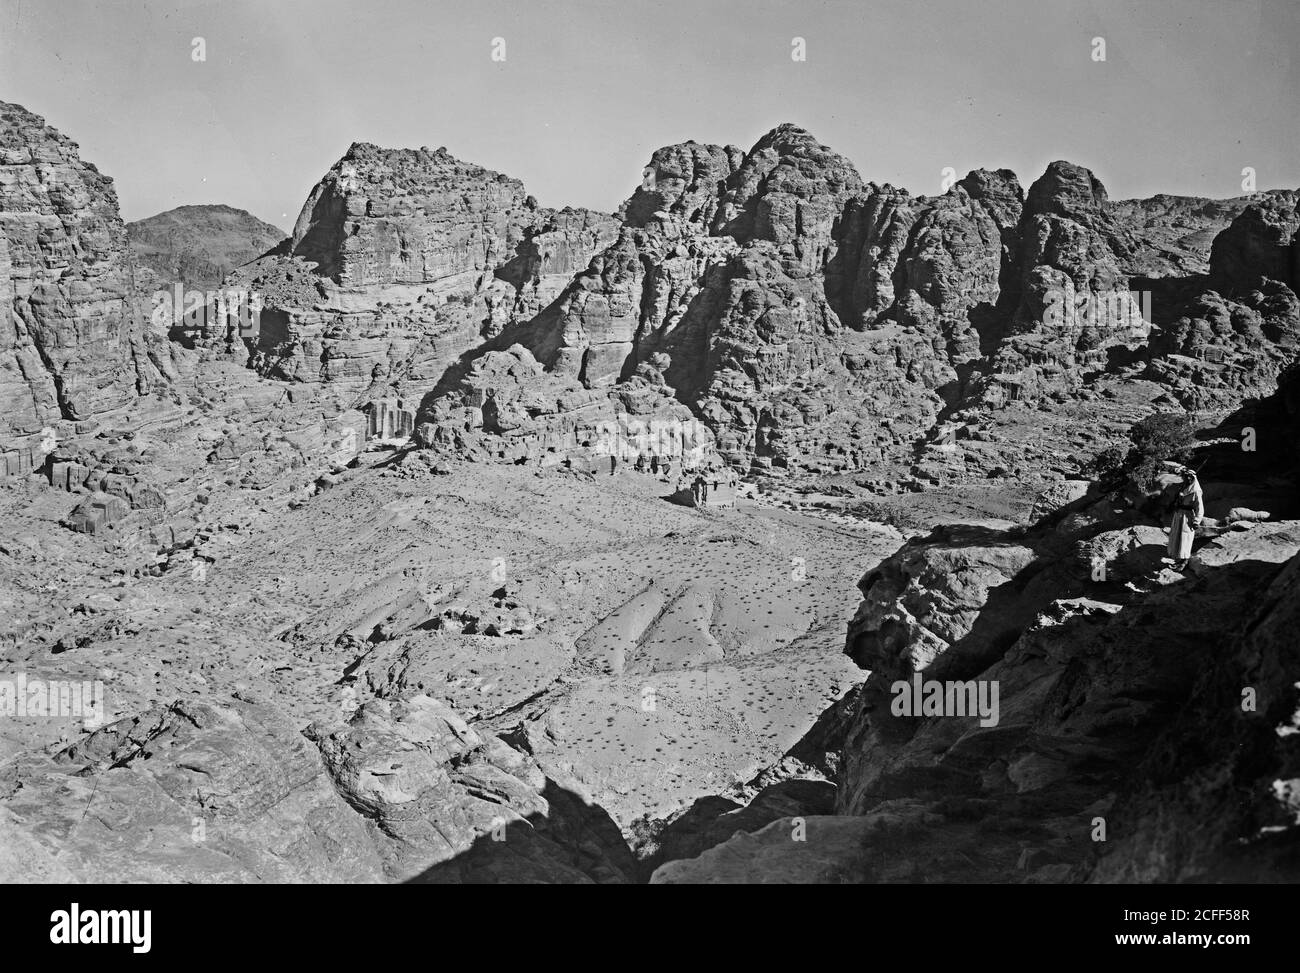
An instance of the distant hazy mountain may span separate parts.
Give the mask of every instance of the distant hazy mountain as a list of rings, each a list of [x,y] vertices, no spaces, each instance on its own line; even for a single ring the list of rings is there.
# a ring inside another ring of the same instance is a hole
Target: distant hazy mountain
[[[128,238],[138,263],[157,274],[164,283],[179,281],[190,287],[205,289],[217,286],[225,275],[235,268],[261,255],[285,238],[288,234],[242,210],[220,204],[183,206],[127,225]]]

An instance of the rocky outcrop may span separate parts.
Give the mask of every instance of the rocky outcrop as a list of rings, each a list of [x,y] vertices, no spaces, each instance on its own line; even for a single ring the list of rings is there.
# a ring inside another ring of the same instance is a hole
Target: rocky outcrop
[[[1297,202],[1282,196],[1273,196],[1248,206],[1235,218],[1227,229],[1216,237],[1211,250],[1209,284],[1217,290],[1229,294],[1243,292],[1259,285],[1267,279],[1279,282],[1294,290],[1300,280],[1300,251],[1297,247],[1297,232],[1300,228],[1300,215],[1297,211]]]
[[[960,829],[963,821],[986,822],[969,837],[999,835],[985,856],[987,880],[1068,880],[1221,881],[1269,861],[1266,874],[1295,876],[1281,850],[1296,819],[1288,791],[1277,792],[1273,782],[1294,773],[1294,755],[1274,728],[1287,722],[1297,703],[1291,684],[1270,672],[1287,664],[1276,643],[1261,647],[1257,630],[1283,624],[1295,607],[1282,592],[1299,565],[1300,530],[1289,523],[1228,533],[1204,547],[1190,579],[1158,575],[1159,536],[1141,540],[1131,551],[1156,550],[1138,594],[1114,582],[1094,582],[1082,571],[1075,572],[1082,595],[1065,588],[1046,604],[1032,592],[1004,603],[993,598],[951,645],[956,651],[989,618],[1010,643],[940,665],[943,655],[915,667],[924,679],[981,681],[1000,687],[999,720],[987,726],[975,715],[902,716],[892,708],[892,678],[907,678],[891,656],[868,681],[858,727],[847,737],[839,810],[858,815],[912,801]],[[1263,702],[1257,710],[1243,711],[1241,686],[1254,686]],[[1219,735],[1253,742],[1228,755]],[[863,663],[864,641],[860,633],[852,643]],[[1177,819],[1202,837],[1189,842]],[[1149,791],[1166,786],[1159,808]],[[1226,818],[1215,804],[1242,808]],[[1153,850],[1154,835],[1162,835],[1162,851]],[[1201,715],[1194,725],[1188,708]]]
[[[521,183],[480,167],[461,163],[444,150],[384,150],[366,143],[354,143],[337,165],[312,190],[295,225],[288,252],[315,264],[320,275],[361,286],[383,283],[425,283],[460,276],[473,277],[504,262],[522,235],[510,240],[513,219],[525,208],[526,196]]]
[[[1300,559],[1293,557],[1278,571],[1263,567],[1278,554],[1257,546],[1230,553],[1234,559],[1255,560],[1264,582],[1251,592],[1240,591],[1245,618],[1194,672],[1194,684],[1186,702],[1150,747],[1114,806],[1108,841],[1085,866],[1084,877],[1093,882],[1271,881],[1294,882],[1300,874],[1296,835],[1300,819],[1300,719],[1294,676],[1297,666],[1295,632],[1300,620]],[[1205,573],[1199,584],[1213,589],[1234,567],[1226,563]]]
[[[979,170],[971,173],[949,193],[925,204],[912,228],[909,248],[902,253],[901,274],[905,287],[895,295],[895,317],[902,323],[940,339],[949,364],[956,366],[981,356],[981,325],[986,329],[1000,305],[1005,305],[1016,292],[1015,281],[1008,279],[1016,253],[1024,194],[1014,174],[1004,169],[994,172]]]
[[[495,737],[472,729],[446,705],[419,695],[404,702],[377,701],[361,707],[342,729],[327,733],[312,725],[304,736],[273,706],[237,696],[230,699],[186,699],[109,724],[49,757],[27,754],[0,770],[5,807],[0,813],[0,877],[9,882],[102,880],[128,882],[626,882],[633,876],[633,858],[611,818],[584,798],[548,779],[533,762]]]
[[[578,463],[580,469],[603,460],[605,473],[610,455],[630,463],[641,457],[657,456],[693,466],[714,464],[717,456],[711,434],[673,395],[657,368],[645,365],[634,378],[615,387],[589,388],[560,374],[546,371],[523,345],[514,345],[502,352],[492,351],[476,359],[452,392],[438,399],[417,432],[420,442],[473,460],[505,460],[539,467]]]
[[[830,814],[834,811],[835,786],[827,780],[791,778],[764,788],[747,805],[720,795],[698,800],[686,811],[676,817],[656,835],[649,847],[643,848],[644,862],[642,867],[652,872],[666,863],[693,858],[739,834],[754,833],[783,818]]]
[[[234,274],[227,284],[260,293],[264,304],[260,333],[245,343],[229,329],[216,345],[271,378],[336,387],[364,400],[400,396],[417,401],[435,386],[457,357],[516,322],[541,312],[594,253],[612,239],[616,225],[612,217],[584,210],[540,208],[517,179],[457,160],[443,149],[391,150],[357,142],[310,193],[283,254],[266,257]]]
[[[150,358],[133,283],[133,267],[112,181],[78,156],[78,145],[17,104],[0,103],[0,401],[6,405],[0,420],[0,452],[13,452],[0,471],[17,472],[37,466],[56,435],[73,432],[104,414],[128,406],[160,381]]]
[[[1165,530],[1141,516],[1132,492],[1086,493],[1035,528],[1010,531],[976,525],[943,528],[913,540],[862,578],[863,603],[849,628],[845,650],[871,675],[863,687],[855,724],[845,737],[836,810],[856,817],[899,812],[935,835],[919,852],[963,848],[980,867],[932,875],[993,881],[1172,881],[1293,880],[1300,868],[1294,854],[1296,757],[1288,729],[1299,701],[1286,671],[1289,649],[1276,637],[1297,609],[1295,572],[1300,569],[1300,523],[1236,509],[1244,488],[1208,481],[1204,540],[1184,575],[1165,567]],[[1286,422],[1286,396],[1272,398],[1267,426],[1273,475],[1288,475],[1291,451],[1278,445],[1276,419]],[[992,710],[952,709],[951,686],[994,689]],[[947,702],[914,712],[912,686],[934,682]],[[1213,469],[1246,462],[1230,450],[1206,456]],[[1269,504],[1283,516],[1295,513],[1285,489]]]
[[[528,757],[491,734],[474,729],[444,703],[419,695],[404,701],[375,700],[361,707],[345,729],[324,736],[308,731],[318,741],[325,764],[344,799],[371,823],[389,879],[426,883],[539,882],[622,883],[633,879],[633,858],[613,820],[589,800],[551,780]]]
[[[1136,344],[1146,337],[1146,324],[1128,291],[1127,278],[1119,268],[1120,258],[1133,247],[1127,233],[1110,213],[1104,187],[1089,170],[1064,162],[1054,162],[1029,190],[1018,228],[1020,250],[1016,260],[1020,297],[988,362],[979,369],[985,376],[974,388],[983,403],[995,407],[1010,399],[1036,400],[1050,393],[1073,393],[1081,386],[1089,372],[1106,371],[1108,348],[1116,344]]]
[[[1025,597],[1025,589],[1040,572],[1037,552],[1024,540],[976,525],[955,525],[939,528],[924,538],[913,539],[859,582],[864,599],[850,625],[846,652],[862,667],[886,677],[907,675],[933,667],[956,671],[982,669],[1005,648],[1007,637],[1016,635],[1056,590],[1050,588],[1037,599]]]
[[[0,869],[6,882],[105,880],[115,882],[240,882],[383,881],[384,871],[371,833],[335,790],[315,747],[272,707],[239,699],[216,701],[185,699],[109,724],[47,759],[34,754],[7,765],[0,787],[6,797],[0,829],[5,834]]]
[[[1153,340],[1147,374],[1169,386],[1175,396],[1189,408],[1230,408],[1246,398],[1267,395],[1275,386],[1279,375],[1300,353],[1300,299],[1296,295],[1300,257],[1300,217],[1295,203],[1280,196],[1247,206],[1213,242],[1206,289],[1185,301],[1178,314]]]
[[[204,336],[204,346],[269,378],[331,389],[358,407],[399,399],[417,414],[397,424],[423,442],[455,447],[456,434],[483,428],[490,437],[524,428],[504,398],[487,426],[461,411],[482,408],[465,389],[505,366],[478,362],[522,349],[541,367],[519,397],[523,415],[537,399],[571,403],[602,390],[643,396],[648,381],[707,425],[724,460],[762,472],[821,473],[877,467],[897,480],[937,483],[1010,472],[1015,437],[1037,424],[1054,428],[1026,470],[1049,475],[1042,458],[1101,448],[1091,429],[1115,428],[1167,390],[1190,408],[1231,408],[1294,355],[1284,333],[1289,289],[1285,279],[1208,293],[1191,277],[1168,281],[1155,314],[1129,291],[1177,268],[1155,252],[1166,243],[1190,259],[1216,220],[1229,220],[1242,200],[1196,206],[1172,197],[1112,204],[1094,174],[1068,162],[1054,162],[1026,194],[1009,170],[975,170],[939,197],[912,197],[903,189],[865,182],[851,163],[799,127],[784,123],[749,149],[689,141],[654,151],[639,186],[614,215],[540,208],[516,179],[456,159],[443,149],[392,150],[356,143],[314,189],[284,247],[231,275],[226,284],[260,294],[265,306],[257,335],[242,335],[230,324]],[[1188,349],[1225,316],[1241,340],[1229,343],[1211,393],[1203,393]],[[1219,246],[1220,275],[1253,261],[1252,239],[1287,233],[1243,226]],[[1142,369],[1148,388],[1120,409],[1094,405],[1101,398],[1123,398]],[[1078,415],[1056,424],[1041,414],[1064,402],[1079,405]],[[1174,297],[1203,303],[1182,322],[1168,312]],[[1169,237],[1186,222],[1196,240]]]
[[[1294,205],[1300,201],[1300,194],[1293,190],[1275,190],[1268,192],[1221,200],[1160,194],[1148,198],[1117,201],[1112,204],[1112,213],[1132,232],[1136,247],[1123,265],[1123,271],[1131,276],[1151,278],[1181,277],[1208,274],[1210,253],[1215,237],[1249,205],[1268,197]]]
[[[641,185],[624,204],[617,215],[626,226],[639,228],[670,220],[700,227],[712,226],[727,191],[728,181],[744,160],[745,153],[735,146],[718,146],[690,141],[655,150],[643,172]]]
[[[647,168],[644,183],[620,210],[625,225],[619,237],[521,337],[545,368],[595,387],[624,381],[646,363],[663,356],[662,373],[675,395],[710,426],[725,457],[746,465],[753,456],[782,465],[830,452],[830,462],[852,467],[854,439],[867,441],[869,451],[907,435],[888,431],[890,420],[936,413],[940,403],[923,383],[941,384],[948,376],[932,372],[933,352],[897,341],[897,328],[864,341],[845,337],[845,318],[860,327],[859,307],[877,310],[882,294],[892,294],[889,269],[880,270],[881,241],[900,250],[908,232],[893,189],[866,188],[852,164],[794,125],[781,125],[743,154],[734,148],[690,143],[657,150]],[[889,388],[893,393],[869,413],[861,399]]]
[[[1009,171],[975,170],[943,196],[912,198],[903,190],[863,182],[850,162],[788,123],[765,135],[749,152],[691,141],[655,151],[640,186],[619,211],[621,231],[549,308],[508,337],[529,349],[545,371],[595,389],[624,383],[654,356],[663,356],[666,385],[713,431],[721,455],[736,465],[818,472],[893,465],[932,482],[997,471],[999,450],[953,440],[997,441],[975,433],[1007,409],[1026,414],[1012,425],[1031,425],[1050,402],[1089,403],[1155,356],[1146,380],[1170,387],[1191,406],[1230,407],[1276,373],[1263,369],[1250,381],[1222,380],[1220,396],[1194,402],[1183,393],[1193,383],[1167,360],[1176,337],[1152,332],[1153,316],[1169,322],[1168,303],[1189,297],[1176,288],[1160,291],[1160,315],[1133,288],[1151,287],[1149,274],[1174,272],[1151,254],[1189,207],[1173,198],[1112,204],[1095,174],[1067,162],[1054,162],[1026,194]],[[1250,371],[1268,337],[1260,330],[1229,350],[1229,369]],[[1203,207],[1186,216],[1204,229],[1239,212],[1245,200]],[[1110,419],[1094,408],[1094,419],[1060,426],[1065,445],[1088,450],[1078,432]],[[944,445],[952,455],[926,453],[931,445]],[[1230,263],[1228,238],[1217,263]],[[1277,361],[1294,354],[1283,341]],[[506,347],[489,343],[473,355]]]

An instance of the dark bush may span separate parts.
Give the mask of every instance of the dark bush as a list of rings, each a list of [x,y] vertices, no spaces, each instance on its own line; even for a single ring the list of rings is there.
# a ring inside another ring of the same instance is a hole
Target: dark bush
[[[1196,424],[1189,415],[1178,413],[1156,413],[1141,420],[1130,429],[1129,437],[1134,445],[1126,460],[1133,480],[1144,490],[1154,489],[1157,475],[1165,471],[1162,465],[1167,461],[1186,463],[1190,458],[1196,443]]]
[[[1126,462],[1128,451],[1119,447],[1108,447],[1081,466],[1081,474],[1090,479],[1103,483],[1118,480],[1126,471]]]
[[[1136,423],[1127,433],[1132,444],[1127,450],[1120,447],[1108,447],[1081,466],[1081,474],[1108,487],[1117,486],[1123,479],[1130,479],[1145,492],[1155,489],[1157,476],[1166,470],[1163,465],[1167,461],[1187,463],[1196,445],[1196,424],[1190,416],[1182,413],[1153,413]]]

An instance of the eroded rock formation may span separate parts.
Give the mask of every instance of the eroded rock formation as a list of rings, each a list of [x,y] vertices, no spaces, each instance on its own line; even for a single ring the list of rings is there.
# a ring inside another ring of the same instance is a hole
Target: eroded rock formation
[[[15,104],[0,103],[0,400],[6,405],[0,420],[0,473],[22,472],[40,465],[56,433],[74,432],[104,414],[129,406],[160,379],[146,348],[145,321],[137,305],[132,262],[112,180],[79,157],[77,144],[44,123],[44,119]]]
[[[249,341],[247,353],[235,334],[225,335],[225,346],[236,359],[243,357],[261,374],[278,379],[339,387],[360,400],[401,395],[417,401],[435,386],[458,356],[546,306],[589,257],[613,237],[613,218],[585,210],[540,208],[518,180],[453,158],[445,149],[391,150],[357,142],[309,195],[284,254],[267,257],[236,274],[229,283],[260,293],[264,304],[260,334]]]
[[[976,170],[935,198],[865,181],[850,162],[795,125],[779,125],[749,149],[689,142],[659,149],[617,214],[539,207],[518,181],[437,151],[353,145],[314,189],[284,245],[226,275],[223,285],[262,296],[262,317],[252,334],[218,318],[182,342],[151,325],[110,183],[35,115],[0,105],[0,387],[3,460],[6,479],[0,564],[5,664],[110,681],[114,721],[95,730],[45,723],[0,736],[0,874],[28,879],[366,881],[580,881],[687,880],[1209,880],[1293,876],[1297,798],[1292,650],[1299,550],[1290,446],[1297,346],[1296,193],[1230,201],[1110,200],[1093,172],[1057,161],[1026,190],[1009,170]],[[1078,480],[1080,464],[1153,410],[1192,408],[1220,451],[1205,476],[1211,528],[1186,576],[1164,569],[1153,508]],[[815,507],[831,498],[1051,480],[1025,524],[985,520],[924,530],[863,575],[857,615],[843,596],[866,563],[898,547],[899,532]],[[702,510],[666,503],[678,484],[620,473],[648,453],[681,467],[728,462],[760,481],[828,491],[781,510]],[[890,685],[913,677],[998,683],[1000,718],[903,716],[892,711]],[[167,272],[216,274],[234,249],[177,258]],[[1247,425],[1263,438],[1250,467],[1238,444]],[[1100,817],[1110,830],[1104,848],[1088,837]]]
[[[1227,407],[1264,390],[1292,357],[1287,278],[1295,194],[1282,192],[1210,206],[1168,197],[1113,205],[1095,174],[1067,162],[1054,162],[1026,194],[1009,171],[973,171],[942,196],[913,198],[903,190],[863,182],[852,164],[794,125],[781,125],[749,150],[690,142],[657,150],[646,168],[642,184],[621,208],[619,236],[543,311],[507,336],[530,350],[545,371],[594,389],[619,385],[658,356],[666,384],[714,433],[721,455],[735,465],[820,471],[894,465],[935,483],[1005,469],[990,444],[1002,439],[993,425],[1055,424],[1042,415],[1067,402],[1091,419],[1056,430],[1067,449],[1091,450],[1079,433],[1113,421],[1101,398],[1127,399],[1139,373],[1152,384],[1144,402],[1169,393],[1191,407]],[[1182,322],[1176,309],[1189,300],[1211,304],[1188,312],[1202,318],[1236,317],[1238,339],[1215,349],[1213,370],[1188,365],[1190,333],[1226,328]],[[1204,275],[1175,276],[1201,260],[1209,265],[1210,296]],[[1239,263],[1267,281],[1244,282],[1231,268]],[[1207,240],[1236,217],[1212,256]],[[947,457],[925,452],[931,444],[956,446]],[[490,342],[472,356],[505,348]]]

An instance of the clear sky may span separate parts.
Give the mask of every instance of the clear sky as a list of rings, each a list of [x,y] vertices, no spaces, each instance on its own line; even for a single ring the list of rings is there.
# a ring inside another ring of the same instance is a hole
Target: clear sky
[[[691,139],[748,147],[777,122],[794,121],[851,159],[865,179],[938,193],[944,168],[1011,167],[1027,186],[1055,158],[1091,166],[1115,199],[1164,192],[1222,197],[1240,195],[1243,167],[1255,168],[1259,189],[1300,186],[1300,0],[443,0],[0,0],[0,97],[36,112],[81,144],[82,155],[115,178],[125,218],[138,219],[182,204],[226,202],[289,229],[311,187],[354,140],[394,147],[444,146],[456,156],[519,177],[543,205],[612,209],[633,190],[653,149]],[[207,61],[192,60],[193,38],[205,38]],[[493,38],[505,39],[505,62],[491,60]],[[806,41],[806,61],[791,60],[794,37]],[[1106,61],[1093,61],[1094,37],[1106,39]]]

